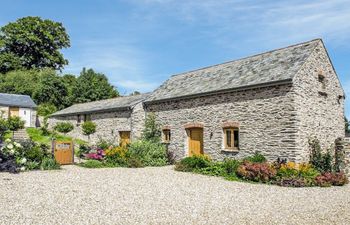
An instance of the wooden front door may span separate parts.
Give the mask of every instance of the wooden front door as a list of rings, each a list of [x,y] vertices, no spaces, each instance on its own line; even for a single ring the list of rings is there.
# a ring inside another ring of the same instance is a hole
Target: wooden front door
[[[121,131],[119,132],[120,136],[120,146],[124,147],[130,143],[130,131]]]
[[[9,116],[11,117],[15,117],[13,116],[19,117],[19,108],[17,107],[9,107]]]
[[[74,151],[73,142],[71,141],[54,141],[53,144],[54,152],[54,156],[57,162],[62,165],[72,164],[74,161]]]
[[[188,146],[189,150],[189,156],[203,154],[203,129],[199,128],[192,128],[194,129],[189,129],[189,142]]]

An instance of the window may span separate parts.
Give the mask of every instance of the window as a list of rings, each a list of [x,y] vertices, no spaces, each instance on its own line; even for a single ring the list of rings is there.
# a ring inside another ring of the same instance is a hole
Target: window
[[[237,150],[239,147],[239,129],[237,128],[225,128],[224,131],[224,148],[230,150]]]
[[[77,124],[78,126],[81,122],[81,115],[77,115]]]
[[[84,122],[91,121],[91,115],[89,114],[85,114],[84,117]]]
[[[169,129],[164,129],[163,132],[163,142],[168,143],[170,142],[171,137],[171,133]]]

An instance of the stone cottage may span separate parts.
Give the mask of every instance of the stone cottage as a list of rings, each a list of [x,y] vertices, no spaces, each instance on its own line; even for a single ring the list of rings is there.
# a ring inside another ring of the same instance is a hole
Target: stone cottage
[[[318,39],[233,61],[196,70],[172,76],[145,100],[144,105],[146,113],[154,113],[163,130],[163,141],[167,143],[169,150],[174,152],[178,158],[194,154],[209,154],[213,159],[221,160],[226,157],[242,158],[258,151],[272,161],[279,157],[298,162],[309,160],[309,150],[308,142],[309,138],[317,137],[324,148],[330,147],[338,137],[344,137],[344,92],[322,40]]]
[[[74,125],[74,129],[67,135],[87,141],[87,137],[82,134],[81,124],[86,121],[92,120],[97,126],[95,134],[91,135],[90,141],[95,142],[102,138],[105,140],[113,141],[117,143],[126,144],[140,137],[142,131],[145,118],[142,102],[149,94],[138,95],[125,97],[120,97],[104,100],[91,102],[87,103],[77,104],[57,112],[50,117],[48,121],[51,129],[59,122],[70,122]]]
[[[36,126],[37,116],[36,110],[37,106],[31,98],[31,96],[14,94],[0,93],[0,117],[7,118],[12,116],[16,116],[21,118],[25,123],[25,127],[34,127]]]

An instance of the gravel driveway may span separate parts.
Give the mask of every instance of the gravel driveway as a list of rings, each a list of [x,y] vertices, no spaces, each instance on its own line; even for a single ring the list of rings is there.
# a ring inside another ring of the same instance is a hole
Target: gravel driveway
[[[350,224],[350,186],[326,188],[285,188],[274,186],[227,181],[223,179],[188,173],[175,172],[172,167],[131,169],[126,168],[104,169],[88,169],[75,166],[66,166],[60,171],[44,171],[28,172],[15,175],[0,172],[0,224],[94,224],[243,224]]]

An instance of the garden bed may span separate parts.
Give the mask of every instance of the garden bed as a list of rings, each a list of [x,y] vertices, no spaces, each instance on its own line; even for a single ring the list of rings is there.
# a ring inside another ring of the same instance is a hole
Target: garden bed
[[[185,172],[192,172],[207,175],[224,177],[229,180],[238,181],[245,181],[261,183],[272,184],[289,187],[306,187],[319,186],[323,187],[336,186],[342,186],[348,183],[348,180],[346,176],[343,172],[322,170],[309,163],[303,163],[299,164],[292,162],[288,162],[279,160],[272,163],[267,162],[264,156],[258,153],[251,157],[248,157],[242,160],[227,159],[222,162],[213,162],[207,155],[196,155],[191,157],[183,158],[180,162],[176,163],[175,170]]]

